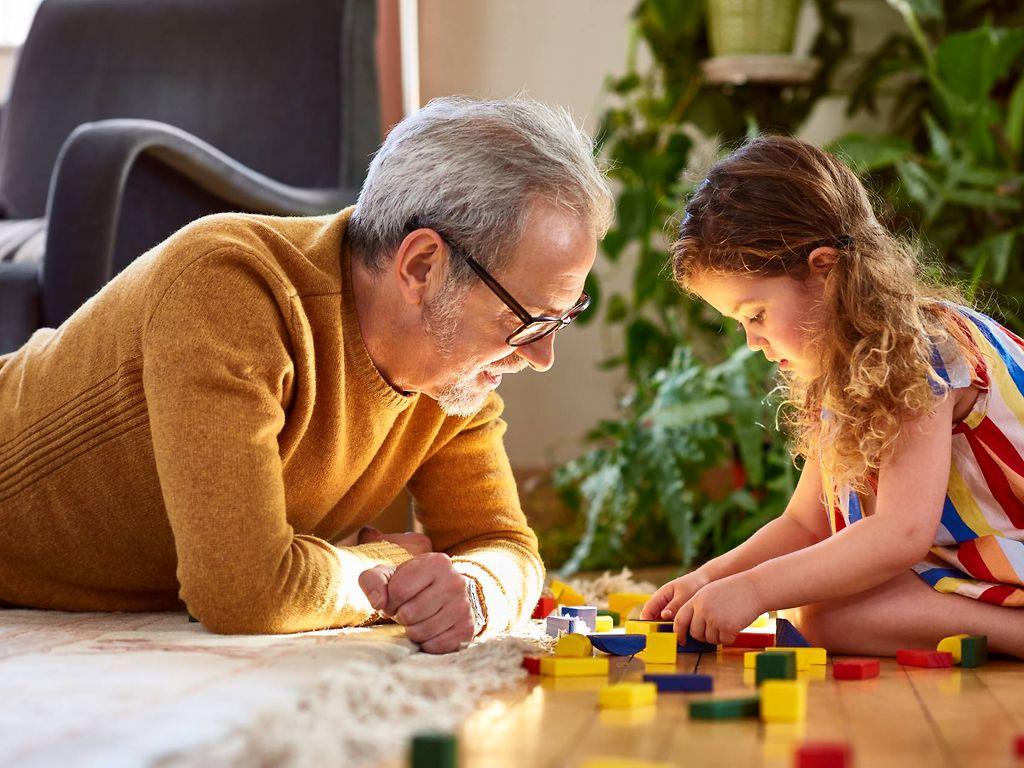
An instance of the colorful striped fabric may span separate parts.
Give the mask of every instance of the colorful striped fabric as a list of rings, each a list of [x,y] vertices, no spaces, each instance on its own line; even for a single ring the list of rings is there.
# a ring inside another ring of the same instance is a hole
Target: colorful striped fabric
[[[932,363],[937,375],[951,388],[963,388],[973,383],[982,390],[970,414],[953,428],[951,468],[943,511],[933,546],[927,558],[912,569],[939,592],[954,593],[999,605],[1024,607],[1024,341],[986,315],[958,306],[957,322],[968,332],[981,353],[984,364],[972,372],[952,341],[935,346]],[[838,489],[825,477],[825,496],[833,534],[864,517],[862,499],[848,487]],[[932,386],[940,393],[941,387],[937,383]]]

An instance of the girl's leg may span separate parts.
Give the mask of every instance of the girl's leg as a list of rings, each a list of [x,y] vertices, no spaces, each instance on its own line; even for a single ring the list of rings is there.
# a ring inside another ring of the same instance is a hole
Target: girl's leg
[[[989,650],[1024,657],[1024,608],[1001,607],[958,595],[937,592],[913,572],[908,571],[896,578],[872,589],[843,599],[813,604],[785,613],[813,645],[824,647],[835,653],[893,656],[898,648],[933,648],[941,638],[960,633],[987,635]]]

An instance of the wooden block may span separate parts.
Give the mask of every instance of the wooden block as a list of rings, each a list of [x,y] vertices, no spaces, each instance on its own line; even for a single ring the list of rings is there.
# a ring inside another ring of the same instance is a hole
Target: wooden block
[[[797,664],[797,657],[793,651],[772,651],[758,654],[755,659],[755,683],[759,686],[764,682],[771,679],[790,680],[796,680]]]
[[[647,673],[643,675],[643,681],[655,684],[660,692],[709,692],[713,690],[713,679],[710,675],[677,673],[679,674]]]
[[[536,675],[540,675],[540,665],[541,657],[525,656],[521,665],[528,671],[529,674]]]
[[[860,658],[853,658],[833,662],[833,675],[835,679],[846,680],[875,678],[879,676],[880,668],[880,663],[878,659]]]
[[[555,610],[556,602],[553,597],[546,596],[542,596],[538,601],[534,609],[532,616],[533,619],[544,619]]]
[[[586,635],[578,634],[565,634],[560,637],[555,645],[554,652],[555,656],[581,658],[593,656],[593,647],[591,642]]]
[[[577,591],[567,584],[556,580],[551,583],[551,590],[556,600],[560,605],[567,606],[585,605],[587,600]]]
[[[597,608],[592,606],[571,606],[563,605],[559,610],[561,615],[573,619],[577,619],[586,624],[588,633],[596,632],[596,626]]]
[[[751,632],[745,631],[737,634],[735,640],[726,647],[759,648],[771,647],[775,645],[775,637],[773,633],[763,632]]]
[[[690,719],[728,719],[752,717],[757,717],[759,710],[759,696],[750,696],[741,698],[721,699],[714,699],[690,702],[689,713]]]
[[[959,664],[961,661],[961,641],[969,636],[966,634],[958,634],[941,639],[937,646],[937,651],[942,652],[947,652],[952,655],[954,664]]]
[[[614,621],[611,616],[598,614],[595,620],[595,632],[611,632],[614,628]]]
[[[619,623],[632,617],[635,608],[636,616],[652,595],[641,593],[612,593],[608,595],[608,609],[620,615]]]
[[[961,645],[961,666],[964,668],[974,668],[979,667],[987,663],[987,636],[981,635],[976,636],[969,636],[963,639]]]
[[[414,768],[455,768],[457,759],[457,744],[453,733],[420,733],[413,736],[410,753],[410,765]]]
[[[777,646],[768,650],[781,651],[791,651],[796,653],[797,657],[797,668],[802,670],[808,668],[812,665],[823,665],[827,664],[827,653],[826,649],[818,647],[806,647],[804,646],[792,647]]]
[[[750,651],[745,653],[744,654],[744,669],[756,669],[756,659],[763,651]]]
[[[852,749],[848,744],[840,742],[807,742],[798,747],[796,754],[795,768],[850,768],[852,764]]]
[[[951,667],[953,663],[953,657],[951,653],[935,651],[928,649],[901,649],[897,651],[896,660],[898,664],[909,666],[934,668],[943,667]]]
[[[648,663],[665,664],[672,664],[676,663],[677,647],[676,635],[668,633],[654,632],[646,635],[647,643],[645,649],[639,653],[638,657]]]
[[[620,626],[622,622],[621,620],[621,616],[618,612],[605,609],[599,609],[597,613],[599,617],[602,616],[608,616],[612,619],[614,626]]]
[[[608,659],[604,657],[578,658],[561,657],[546,657],[541,659],[540,670],[542,675],[561,677],[607,676],[609,668]]]
[[[764,628],[769,626],[770,620],[767,612],[757,617],[751,624],[748,629],[760,628]]]
[[[601,690],[599,696],[599,703],[602,708],[632,708],[654,704],[657,698],[657,686],[652,683],[625,682],[609,685]]]
[[[760,686],[760,712],[762,721],[770,723],[781,722],[802,722],[806,717],[807,688],[805,683],[793,680],[768,679]]]
[[[626,634],[646,634],[660,632],[672,632],[675,624],[671,621],[631,619],[625,622]]]
[[[687,633],[685,642],[679,643],[677,649],[678,653],[698,653],[715,652],[717,649],[717,645],[701,641],[695,639]]]
[[[637,654],[646,647],[647,635],[643,634],[614,634],[604,635],[592,634],[588,636],[594,648],[607,654],[618,656],[631,656]]]
[[[775,640],[776,646],[795,647],[810,647],[810,644],[796,628],[786,619],[777,617],[776,622]]]
[[[557,637],[561,634],[565,634],[569,633],[571,628],[569,617],[553,616],[549,616],[545,619],[546,623],[546,634],[553,637]]]

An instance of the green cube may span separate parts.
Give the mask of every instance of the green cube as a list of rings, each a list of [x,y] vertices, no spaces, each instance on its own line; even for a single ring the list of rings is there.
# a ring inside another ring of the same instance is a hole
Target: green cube
[[[414,768],[456,768],[456,741],[454,735],[450,733],[430,732],[415,734],[412,741],[410,765]]]
[[[605,609],[600,609],[596,612],[598,616],[606,615],[612,617],[613,623],[615,626],[619,626],[621,623],[621,618],[618,612]]]
[[[981,635],[965,637],[961,641],[961,667],[966,668],[973,668],[983,666],[987,661],[987,636]]]
[[[757,717],[759,713],[759,696],[750,696],[741,698],[727,699],[714,699],[690,702],[689,713],[691,719],[728,719],[752,717]]]
[[[796,653],[792,651],[766,651],[756,656],[756,673],[755,678],[757,686],[769,679],[778,679],[789,680],[796,679]]]

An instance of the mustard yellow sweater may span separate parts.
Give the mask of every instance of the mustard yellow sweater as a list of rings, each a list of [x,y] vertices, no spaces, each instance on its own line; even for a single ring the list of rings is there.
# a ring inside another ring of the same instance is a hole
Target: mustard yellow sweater
[[[408,485],[427,535],[475,583],[486,613],[485,634],[500,632],[531,611],[544,579],[535,539],[522,513],[503,443],[502,401],[494,394],[475,418],[449,418],[427,396],[403,396],[383,381],[363,345],[353,300],[345,232],[350,210],[337,215],[310,219],[220,214],[192,223],[135,261],[58,329],[40,329],[20,350],[0,358],[0,602],[51,609],[138,611],[186,607],[212,631],[228,633],[280,633],[357,624],[376,618],[356,581],[362,569],[409,559],[404,549],[385,543],[345,547],[332,545],[371,521]]]

